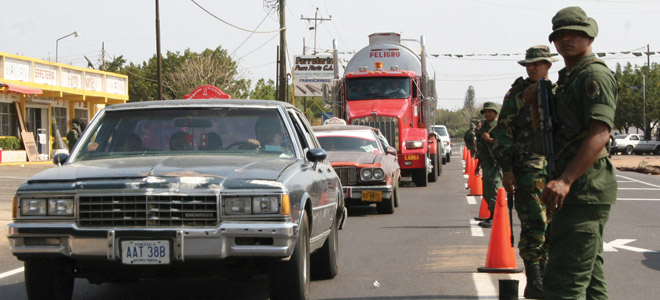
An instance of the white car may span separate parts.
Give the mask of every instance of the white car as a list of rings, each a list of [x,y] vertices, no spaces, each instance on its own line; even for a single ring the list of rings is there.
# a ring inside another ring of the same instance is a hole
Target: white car
[[[444,150],[445,154],[442,160],[442,164],[447,164],[445,163],[450,162],[451,152],[451,139],[446,127],[443,125],[433,125],[433,130],[440,135],[441,140]]]

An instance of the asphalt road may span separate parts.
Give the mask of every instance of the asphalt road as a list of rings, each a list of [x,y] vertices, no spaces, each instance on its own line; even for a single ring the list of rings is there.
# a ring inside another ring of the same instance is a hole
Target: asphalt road
[[[508,274],[477,273],[476,268],[484,266],[487,254],[490,230],[481,229],[470,220],[478,213],[480,199],[467,199],[460,157],[454,156],[449,164],[443,166],[443,173],[437,182],[420,189],[410,182],[402,184],[400,205],[393,215],[377,215],[375,207],[351,209],[346,226],[340,233],[340,273],[334,280],[312,281],[312,298],[317,299],[497,299],[498,279],[512,278],[520,280],[520,290],[524,287],[524,273]],[[660,176],[656,176],[618,171],[619,190],[618,199],[605,230],[605,266],[611,299],[658,299],[660,288],[657,283],[660,273],[660,240],[657,233],[660,228]],[[84,280],[76,280],[74,299],[268,299],[268,279],[262,276],[244,282],[230,281],[214,278],[174,280],[152,280],[138,283],[93,285]],[[8,251],[6,229],[1,231],[0,244],[0,294],[2,299],[26,299],[21,264]],[[0,220],[4,226],[9,220],[12,195],[16,186],[31,174],[50,166],[0,166]],[[514,214],[514,231],[517,241],[519,222]],[[523,262],[517,258],[518,267]]]

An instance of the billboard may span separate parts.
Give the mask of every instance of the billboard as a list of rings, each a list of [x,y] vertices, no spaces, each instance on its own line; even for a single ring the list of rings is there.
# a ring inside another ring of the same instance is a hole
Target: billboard
[[[295,56],[294,75],[294,96],[313,97],[321,97],[323,94],[323,88],[326,84],[328,91],[332,85],[332,81],[334,74],[334,61],[332,56],[314,55],[304,55],[302,56]]]

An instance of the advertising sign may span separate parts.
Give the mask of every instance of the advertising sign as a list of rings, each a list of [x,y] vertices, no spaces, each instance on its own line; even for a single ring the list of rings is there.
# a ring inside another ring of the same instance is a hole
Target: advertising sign
[[[328,91],[332,85],[332,81],[334,74],[333,56],[328,56],[306,55],[304,56],[295,56],[294,77],[294,96],[321,97],[323,94],[323,88],[326,84]]]

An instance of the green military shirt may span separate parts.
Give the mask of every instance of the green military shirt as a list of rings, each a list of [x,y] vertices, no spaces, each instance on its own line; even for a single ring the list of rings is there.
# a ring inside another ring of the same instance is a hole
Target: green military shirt
[[[569,71],[562,69],[559,73],[558,87],[555,94],[556,110],[561,126],[555,137],[555,151],[557,155],[556,165],[557,175],[561,174],[569,165],[583,142],[590,122],[595,121],[603,122],[612,128],[617,99],[617,83],[612,73],[603,62],[591,54],[582,59]],[[572,185],[570,191],[565,200],[565,204],[612,204],[616,201],[617,189],[617,184],[613,166],[606,154],[602,156],[579,178]]]
[[[477,147],[478,159],[483,162],[484,161],[494,161],[492,150],[492,143],[488,143],[482,138],[482,134],[486,132],[490,133],[492,128],[497,125],[497,120],[492,121],[494,122],[488,123],[487,121],[483,121],[481,128],[477,131],[476,136]]]
[[[472,153],[473,156],[475,151],[474,144],[475,138],[474,131],[471,129],[467,129],[463,137],[466,146]]]

